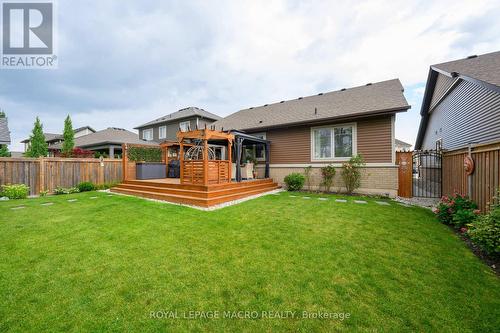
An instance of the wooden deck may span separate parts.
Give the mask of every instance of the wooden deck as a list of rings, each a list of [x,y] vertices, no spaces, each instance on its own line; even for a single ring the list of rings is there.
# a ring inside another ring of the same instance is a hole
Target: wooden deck
[[[164,179],[142,180],[128,180],[110,190],[113,192],[126,194],[164,201],[203,207],[208,207],[274,190],[280,187],[270,179],[259,179],[240,182],[234,182],[219,184],[203,185],[185,184],[181,184],[179,179],[166,178]]]

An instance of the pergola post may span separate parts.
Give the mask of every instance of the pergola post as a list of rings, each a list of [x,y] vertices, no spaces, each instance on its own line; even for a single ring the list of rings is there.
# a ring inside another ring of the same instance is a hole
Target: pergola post
[[[235,154],[236,152],[236,180],[237,182],[241,182],[242,181],[241,170],[241,161],[242,145],[243,139],[241,138],[237,138],[236,141]]]
[[[231,182],[232,178],[232,141],[228,139],[228,155],[227,159],[229,160],[228,173],[228,181]]]
[[[270,178],[270,145],[268,141],[265,146],[265,178]]]
[[[180,160],[180,180],[181,184],[184,183],[184,152],[183,139],[180,140],[180,141],[179,162]]]
[[[204,181],[204,185],[208,185],[209,181],[208,179],[209,175],[208,164],[209,166],[208,160],[209,162],[208,151],[208,141],[205,137],[205,139],[203,139],[203,161]]]

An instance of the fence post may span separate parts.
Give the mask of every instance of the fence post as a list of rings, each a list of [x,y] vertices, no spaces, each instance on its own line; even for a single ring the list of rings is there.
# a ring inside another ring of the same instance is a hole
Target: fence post
[[[467,177],[467,194],[470,199],[472,199],[473,191],[473,185],[472,178],[472,174],[469,174]],[[468,155],[471,159],[472,157],[472,144],[469,144],[468,147]]]
[[[122,177],[124,182],[127,181],[128,177],[128,148],[126,143],[122,144]]]
[[[39,183],[39,189],[38,193],[45,191],[45,182],[46,166],[45,159],[42,157],[40,157],[39,160],[39,173],[38,177]]]

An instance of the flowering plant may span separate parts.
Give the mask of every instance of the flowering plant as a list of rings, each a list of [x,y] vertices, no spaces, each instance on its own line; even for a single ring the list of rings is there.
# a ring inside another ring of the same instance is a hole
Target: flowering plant
[[[440,222],[460,228],[465,226],[473,221],[480,213],[476,204],[467,197],[455,192],[454,196],[443,196],[439,202],[434,212],[435,212]]]

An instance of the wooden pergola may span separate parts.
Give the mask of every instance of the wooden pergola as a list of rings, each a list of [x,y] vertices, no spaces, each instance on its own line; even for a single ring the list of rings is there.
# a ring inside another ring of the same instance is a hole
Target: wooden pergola
[[[206,129],[199,129],[183,132],[179,131],[177,134],[178,143],[180,147],[179,151],[180,169],[180,180],[181,184],[189,184],[206,185],[213,184],[230,183],[232,178],[231,172],[232,166],[231,155],[232,157],[232,146],[235,138],[233,134],[225,132],[204,128]],[[216,160],[215,158],[210,158],[209,149],[209,141],[223,141],[227,142],[227,159]],[[202,153],[200,157],[197,153],[195,158],[186,159],[184,148],[185,145],[190,145],[192,149],[197,147],[193,145],[193,141],[201,142],[201,147],[198,146]],[[190,140],[189,144],[184,140]]]

